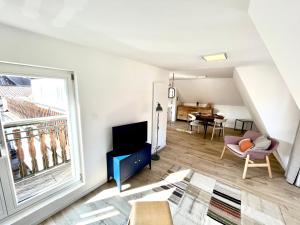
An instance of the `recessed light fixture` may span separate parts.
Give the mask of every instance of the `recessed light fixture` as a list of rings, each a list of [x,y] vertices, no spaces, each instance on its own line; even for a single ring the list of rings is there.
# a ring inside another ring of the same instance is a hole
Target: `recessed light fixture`
[[[198,75],[182,74],[176,74],[175,76],[175,80],[184,80],[188,79],[186,80],[193,79],[204,79],[208,77],[205,75]]]
[[[227,58],[227,54],[225,53],[216,53],[218,54],[214,54],[202,56],[202,58],[206,61],[215,61],[226,60]]]

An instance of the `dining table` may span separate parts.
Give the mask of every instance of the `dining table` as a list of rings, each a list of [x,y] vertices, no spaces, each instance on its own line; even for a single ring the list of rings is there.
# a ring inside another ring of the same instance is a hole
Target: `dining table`
[[[214,125],[214,120],[217,119],[224,119],[224,116],[216,114],[207,114],[199,113],[195,112],[197,113],[193,113],[194,116],[195,114],[196,120],[200,121],[200,123],[202,123],[204,127],[204,138],[206,138],[207,130],[209,125]]]

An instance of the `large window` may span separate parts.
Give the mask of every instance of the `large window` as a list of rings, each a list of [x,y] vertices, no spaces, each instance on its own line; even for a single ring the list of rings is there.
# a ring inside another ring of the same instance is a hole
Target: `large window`
[[[72,73],[67,71],[37,68],[33,67],[6,65],[0,64],[0,116],[2,140],[1,157],[5,159],[7,163],[1,167],[6,170],[7,176],[1,179],[4,195],[12,195],[5,200],[14,202],[8,204],[8,214],[22,208],[58,192],[77,182],[80,182],[81,176],[81,169],[79,149],[80,143],[76,102],[74,83],[74,77]]]

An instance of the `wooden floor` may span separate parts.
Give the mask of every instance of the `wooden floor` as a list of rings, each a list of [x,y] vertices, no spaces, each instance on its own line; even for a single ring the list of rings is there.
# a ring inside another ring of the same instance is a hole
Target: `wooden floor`
[[[191,134],[177,131],[176,128],[180,128],[185,129],[186,124],[178,122],[168,127],[167,140],[167,146],[160,152],[161,160],[153,162],[151,171],[147,167],[138,174],[126,182],[130,189],[157,182],[164,173],[174,164],[193,169],[230,185],[233,185],[277,204],[280,208],[282,216],[286,224],[300,224],[300,189],[287,183],[284,178],[284,172],[274,157],[271,157],[271,164],[273,175],[272,180],[268,176],[267,168],[249,168],[247,175],[247,179],[241,180],[244,163],[244,160],[236,157],[228,152],[226,152],[223,161],[219,159],[223,145],[223,139],[218,137],[211,142],[209,136],[212,130],[209,130],[207,139],[203,139],[203,134]],[[109,194],[111,190],[116,190],[114,181],[104,185],[60,212],[43,222],[42,225],[73,224],[77,224],[80,219],[78,215],[81,212],[87,212],[87,207],[86,202],[93,198],[102,194]],[[240,133],[231,129],[225,129],[226,134],[240,135]],[[97,209],[92,206],[90,209],[91,213]],[[94,223],[98,225],[103,223]]]

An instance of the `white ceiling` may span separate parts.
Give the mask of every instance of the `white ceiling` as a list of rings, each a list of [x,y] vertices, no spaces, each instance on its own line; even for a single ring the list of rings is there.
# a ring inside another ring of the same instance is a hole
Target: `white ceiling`
[[[221,76],[231,74],[235,66],[270,60],[270,57],[252,23],[247,13],[249,0],[113,0],[109,1],[99,0],[0,0],[0,23],[11,25],[16,27],[87,46],[95,47],[101,50],[113,53],[174,71],[179,71],[192,74]],[[224,62],[206,62],[201,59],[201,55],[210,54],[219,52],[227,52],[229,59]]]

